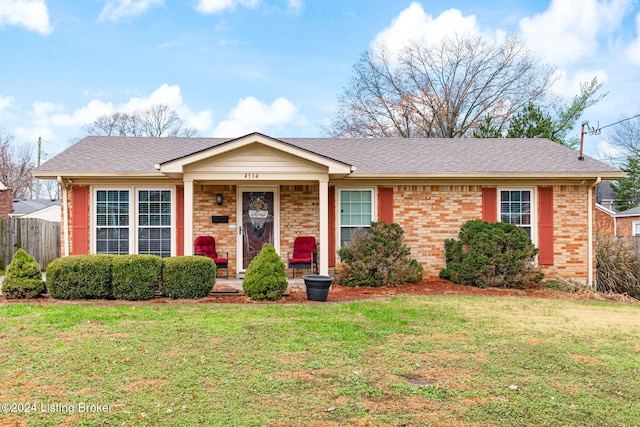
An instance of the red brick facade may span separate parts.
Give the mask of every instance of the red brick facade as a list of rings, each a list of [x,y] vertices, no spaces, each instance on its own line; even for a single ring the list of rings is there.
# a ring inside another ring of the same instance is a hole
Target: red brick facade
[[[0,218],[9,218],[9,213],[13,208],[13,189],[7,189],[5,190],[0,190]]]
[[[463,223],[472,219],[481,219],[483,212],[483,188],[492,187],[503,188],[495,185],[431,185],[423,184],[401,185],[384,183],[379,186],[392,189],[394,221],[402,227],[405,233],[405,240],[411,250],[412,256],[424,266],[426,277],[436,276],[444,266],[444,240],[456,237]],[[553,189],[553,220],[554,224],[553,265],[542,267],[548,277],[559,276],[563,278],[584,281],[588,281],[588,185],[554,185]],[[194,196],[193,238],[202,235],[215,236],[218,252],[228,252],[230,276],[235,276],[237,263],[236,244],[239,231],[237,227],[237,185],[206,185],[194,184]],[[302,235],[314,236],[319,242],[319,185],[297,185],[288,184],[278,186],[279,199],[280,241],[279,251],[283,260],[292,249],[295,237]],[[69,229],[73,225],[74,208],[70,190],[66,201],[69,205]],[[228,216],[228,223],[212,223],[212,216]],[[216,194],[223,194],[223,205],[216,204]],[[94,231],[89,223],[89,236],[93,235]],[[89,198],[91,205],[94,196],[91,192]],[[534,188],[531,186],[520,186],[519,188]],[[64,246],[64,231],[61,240]]]

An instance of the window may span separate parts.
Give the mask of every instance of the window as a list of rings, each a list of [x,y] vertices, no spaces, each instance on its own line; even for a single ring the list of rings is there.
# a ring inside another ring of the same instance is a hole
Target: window
[[[373,190],[368,189],[364,190],[340,190],[340,198],[339,202],[340,216],[340,245],[342,246],[351,241],[351,235],[356,228],[369,228],[372,221],[373,203]]]
[[[103,254],[129,254],[129,235],[130,231],[129,224],[129,190],[98,190],[96,193],[96,253]]]
[[[633,221],[632,224],[632,235],[635,236],[640,236],[640,221]]]
[[[532,237],[532,190],[520,190],[510,189],[500,191],[500,221],[522,227],[530,238]]]
[[[166,257],[171,256],[171,192],[168,190],[140,190],[138,193],[138,254],[153,254],[162,257]]]
[[[145,189],[137,191],[137,197],[131,200],[132,190],[110,189],[100,189],[95,191],[95,253],[102,254],[128,254],[133,253],[157,255],[161,257],[171,256],[172,248],[172,190]]]

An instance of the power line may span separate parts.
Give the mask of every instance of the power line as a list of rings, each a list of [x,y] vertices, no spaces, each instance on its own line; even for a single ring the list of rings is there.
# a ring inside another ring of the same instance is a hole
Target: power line
[[[596,128],[591,128],[593,127],[588,126],[588,122],[585,123],[589,131],[590,136],[591,135],[600,135],[603,128],[604,129],[613,126],[626,121],[631,120],[635,118],[640,117],[640,114],[637,114],[637,115],[617,121],[617,122],[604,126]]]

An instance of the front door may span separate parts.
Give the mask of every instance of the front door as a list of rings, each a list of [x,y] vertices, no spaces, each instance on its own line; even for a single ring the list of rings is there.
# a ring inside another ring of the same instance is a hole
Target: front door
[[[241,220],[239,225],[238,242],[238,271],[244,272],[265,243],[269,243],[275,246],[278,252],[278,236],[277,219],[278,191],[277,187],[245,188],[240,187],[238,200],[240,200],[238,216]]]

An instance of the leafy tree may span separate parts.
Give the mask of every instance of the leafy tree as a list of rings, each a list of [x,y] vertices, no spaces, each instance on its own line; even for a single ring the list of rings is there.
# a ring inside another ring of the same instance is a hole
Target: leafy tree
[[[619,169],[627,173],[626,177],[620,179],[616,182],[610,184],[616,197],[616,202],[619,206],[619,210],[625,210],[633,208],[640,204],[640,158],[636,156],[627,157],[626,164]]]
[[[506,134],[506,138],[546,138],[575,149],[580,141],[577,137],[567,139],[567,134],[574,127],[586,108],[595,104],[605,97],[608,93],[598,93],[603,85],[599,83],[596,76],[591,81],[580,83],[580,93],[576,95],[570,103],[565,105],[554,105],[544,109],[540,106],[533,103],[529,103],[513,115],[509,120]],[[480,124],[477,132],[473,132],[475,137],[492,137],[501,131],[491,116],[487,116]]]
[[[170,109],[167,105],[157,104],[147,109],[136,111],[132,113],[125,113],[117,112],[110,115],[104,115],[97,118],[92,124],[83,127],[83,131],[89,135],[118,136],[174,137],[192,137],[197,135],[197,129],[186,126],[185,122],[181,119],[175,111]]]
[[[540,64],[529,52],[517,36],[511,35],[494,42],[481,36],[458,36],[445,39],[438,44],[431,44],[424,40],[412,42],[406,49],[394,56],[384,46],[379,45],[364,53],[353,67],[353,75],[348,85],[338,99],[339,109],[324,133],[336,137],[457,137],[472,136],[473,132],[488,115],[494,118],[496,129],[502,129],[512,114],[530,103],[536,103],[548,95],[553,70]]]

